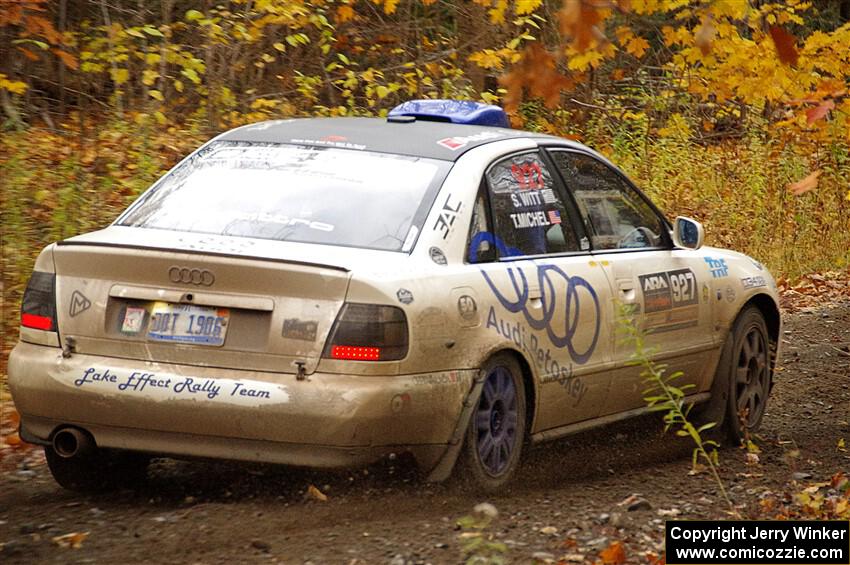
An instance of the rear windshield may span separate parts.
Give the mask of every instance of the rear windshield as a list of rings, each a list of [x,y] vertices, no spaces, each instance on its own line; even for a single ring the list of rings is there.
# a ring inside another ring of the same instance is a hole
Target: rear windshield
[[[291,145],[220,141],[204,147],[163,179],[124,213],[116,225],[188,232],[346,246],[395,251],[410,251],[431,206],[436,192],[451,164],[437,160],[346,149],[306,147]]]

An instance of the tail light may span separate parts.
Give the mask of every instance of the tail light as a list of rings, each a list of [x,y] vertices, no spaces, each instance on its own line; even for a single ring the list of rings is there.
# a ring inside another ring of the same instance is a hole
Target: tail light
[[[406,356],[408,349],[408,329],[406,315],[401,309],[391,306],[346,303],[338,316],[326,345],[323,357],[332,359],[364,361],[385,361],[402,359]]]
[[[55,300],[55,274],[46,272],[34,271],[25,290],[21,306],[21,325],[24,327],[48,331],[57,331]]]

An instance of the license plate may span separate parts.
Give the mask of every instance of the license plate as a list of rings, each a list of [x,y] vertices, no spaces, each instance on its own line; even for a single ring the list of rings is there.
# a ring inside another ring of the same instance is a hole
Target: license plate
[[[155,303],[151,311],[147,335],[150,340],[216,346],[220,346],[224,343],[229,320],[229,310],[224,308],[207,307],[183,304]]]

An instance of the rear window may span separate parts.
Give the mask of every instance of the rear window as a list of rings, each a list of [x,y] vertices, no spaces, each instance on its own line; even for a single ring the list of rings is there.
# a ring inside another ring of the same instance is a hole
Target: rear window
[[[307,147],[291,145],[219,141],[206,146],[164,178],[133,205],[118,221],[118,225],[188,232],[346,246],[395,251],[408,251],[412,248],[450,163],[431,159],[344,149]]]

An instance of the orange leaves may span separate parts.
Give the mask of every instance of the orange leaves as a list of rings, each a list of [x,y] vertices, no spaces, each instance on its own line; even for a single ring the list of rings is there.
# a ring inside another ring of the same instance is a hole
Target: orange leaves
[[[799,181],[792,183],[787,186],[787,190],[796,196],[798,196],[817,188],[818,183],[818,179],[821,174],[822,170],[818,170],[811,173]]]
[[[835,102],[830,99],[826,99],[816,106],[806,111],[807,124],[810,125],[826,116],[831,110],[835,108]]]
[[[561,90],[573,88],[573,83],[570,79],[558,72],[554,56],[537,43],[532,43],[527,47],[519,61],[514,65],[510,72],[500,77],[500,83],[508,90],[504,100],[505,109],[511,112],[515,111],[523,98],[523,90],[527,91],[530,96],[540,96],[548,107],[555,107],[559,103]]]
[[[558,15],[561,33],[572,41],[571,45],[575,50],[582,52],[595,44],[603,44],[609,42],[602,30],[601,24],[611,15],[612,8],[622,12],[629,12],[632,0],[564,0],[563,6]],[[636,45],[635,51],[639,51]]]
[[[796,38],[784,29],[777,26],[770,26],[769,31],[771,37],[776,48],[777,54],[782,63],[793,66],[797,64],[799,57],[796,47]]]
[[[710,52],[712,47],[712,42],[714,41],[716,33],[716,29],[714,25],[714,20],[711,14],[707,14],[703,16],[701,24],[694,35],[694,43],[700,50],[703,56],[707,56]]]
[[[73,70],[77,70],[79,66],[77,59],[72,54],[57,48],[52,49],[52,51],[63,64],[67,67]]]
[[[379,5],[383,6],[383,10],[385,14],[390,15],[396,12],[399,0],[372,0],[373,3]]]
[[[614,541],[605,549],[600,552],[600,557],[604,565],[620,565],[626,562],[626,554],[622,542],[618,541]]]
[[[351,20],[355,17],[354,9],[349,5],[342,5],[337,8],[337,16],[336,21],[339,23],[344,23]]]
[[[590,0],[564,0],[563,7],[558,14],[561,32],[566,36],[572,39],[573,45],[578,51],[584,51],[596,40],[605,40],[604,36],[597,25],[604,20],[603,10],[597,7],[597,3]]]

